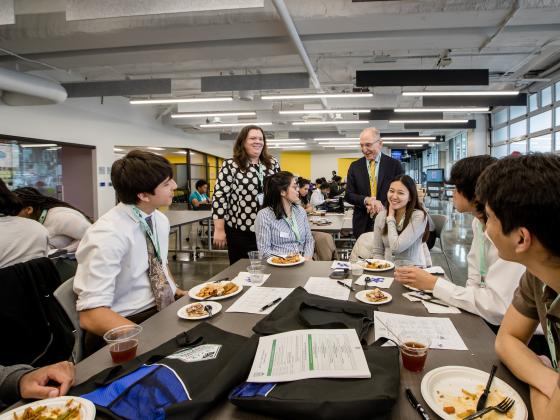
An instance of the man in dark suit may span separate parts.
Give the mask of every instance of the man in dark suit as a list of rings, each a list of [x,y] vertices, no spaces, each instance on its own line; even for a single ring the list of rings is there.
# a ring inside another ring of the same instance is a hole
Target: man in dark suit
[[[363,130],[360,136],[360,147],[364,156],[351,164],[348,171],[347,180],[347,188],[345,200],[349,203],[354,205],[353,222],[353,234],[356,239],[363,233],[373,230],[374,218],[383,208],[387,201],[387,195],[391,181],[404,172],[400,162],[381,153],[383,143],[378,129],[371,127]]]

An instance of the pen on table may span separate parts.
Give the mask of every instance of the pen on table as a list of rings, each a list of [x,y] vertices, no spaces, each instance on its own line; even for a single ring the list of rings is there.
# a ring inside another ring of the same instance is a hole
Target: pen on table
[[[264,305],[260,310],[261,311],[263,311],[273,306],[282,300],[282,298],[280,297],[278,297],[268,304]]]
[[[339,280],[337,280],[337,283],[351,290],[352,291],[356,290],[351,286],[350,286],[347,284]]]
[[[417,400],[410,389],[406,387],[405,392],[407,399],[415,410],[418,412],[422,419],[429,420],[430,418],[422,406]]]

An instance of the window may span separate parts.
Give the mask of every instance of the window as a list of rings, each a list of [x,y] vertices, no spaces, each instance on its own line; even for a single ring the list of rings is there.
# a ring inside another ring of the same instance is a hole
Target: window
[[[492,143],[498,143],[507,140],[508,137],[507,132],[507,126],[493,131],[493,136]]]
[[[503,124],[503,123],[507,122],[508,116],[507,112],[508,110],[509,109],[505,108],[504,109],[493,114],[493,125],[495,126]]]
[[[552,138],[553,137],[549,134],[533,138],[531,137],[529,147],[530,152],[551,152]]]
[[[517,151],[523,154],[527,153],[527,142],[525,139],[524,141],[520,141],[511,143],[510,145],[509,154],[513,152]]]
[[[527,107],[525,106],[511,106],[510,109],[510,119],[514,119],[524,115],[527,113]]]
[[[510,128],[510,138],[517,138],[523,136],[527,134],[527,121],[528,120],[524,119],[520,121],[511,125]]]
[[[530,118],[530,133],[532,133],[551,128],[552,126],[552,113],[550,110],[545,112],[538,114]]]
[[[555,108],[555,124],[556,126],[560,126],[560,107],[556,107],[558,108]]]
[[[529,111],[531,112],[537,110],[538,106],[538,93],[537,95],[536,93],[529,96]]]
[[[555,147],[556,151],[560,151],[560,137],[559,132],[556,132],[555,135]]]
[[[555,85],[555,99],[556,101],[560,101],[560,81],[557,81]]]
[[[492,146],[491,152],[492,156],[498,158],[499,158],[503,157],[507,155],[507,144],[504,144],[504,145],[493,147]]]
[[[551,104],[552,102],[552,86],[549,86],[541,91],[541,106],[544,107]]]

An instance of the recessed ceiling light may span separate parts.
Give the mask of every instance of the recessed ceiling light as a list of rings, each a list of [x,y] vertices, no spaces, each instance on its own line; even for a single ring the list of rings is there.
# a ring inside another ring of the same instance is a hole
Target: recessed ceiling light
[[[171,118],[175,119],[184,118],[196,118],[217,117],[240,116],[255,116],[256,112],[252,111],[250,112],[225,112],[203,113],[187,113],[171,114]]]
[[[402,113],[411,113],[434,112],[489,112],[489,107],[456,107],[452,108],[395,108],[393,112]]]
[[[130,104],[136,105],[143,104],[161,104],[184,103],[191,103],[210,102],[214,102],[233,101],[233,97],[210,97],[206,98],[184,98],[162,99],[156,99],[134,100],[130,100]]]
[[[453,124],[468,123],[468,119],[455,119],[439,120],[427,119],[425,120],[419,119],[415,120],[389,120],[389,124],[416,124],[414,123],[423,124]]]
[[[291,115],[312,114],[333,114],[337,113],[342,114],[367,113],[371,111],[368,109],[326,109],[322,110],[295,110],[279,111],[278,113],[281,115]]]
[[[41,148],[54,147],[59,146],[56,144],[20,144],[20,147],[25,148]]]
[[[261,96],[261,99],[266,100],[272,100],[295,99],[310,99],[333,98],[354,98],[367,97],[371,97],[374,95],[371,93],[343,93],[335,94],[320,93],[316,94],[305,94],[283,95],[265,95]]]
[[[164,148],[158,147],[147,147],[147,149],[151,150],[160,151],[165,150]]]
[[[292,125],[341,125],[362,124],[369,124],[369,121],[365,120],[333,120],[331,121],[300,121],[292,122]]]
[[[265,126],[269,126],[273,124],[272,122],[247,122],[245,123],[220,123],[200,124],[201,129],[202,128],[209,128],[230,127],[239,127],[248,125]]]
[[[431,91],[414,91],[412,92],[402,92],[402,96],[514,96],[519,94],[519,91],[437,91],[439,92]]]

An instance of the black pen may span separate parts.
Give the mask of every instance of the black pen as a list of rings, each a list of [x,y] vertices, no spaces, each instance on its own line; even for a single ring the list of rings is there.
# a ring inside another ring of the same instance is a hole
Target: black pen
[[[414,409],[419,413],[420,417],[424,419],[425,420],[429,420],[430,418],[422,406],[417,400],[410,389],[406,387],[405,392],[406,396],[408,400]]]
[[[260,311],[263,311],[273,306],[282,300],[282,299],[283,298],[279,297],[275,299],[271,302],[272,303],[267,304],[260,309]]]
[[[355,291],[355,289],[351,286],[350,286],[347,284],[339,280],[337,280],[337,283],[351,290],[351,291]]]

